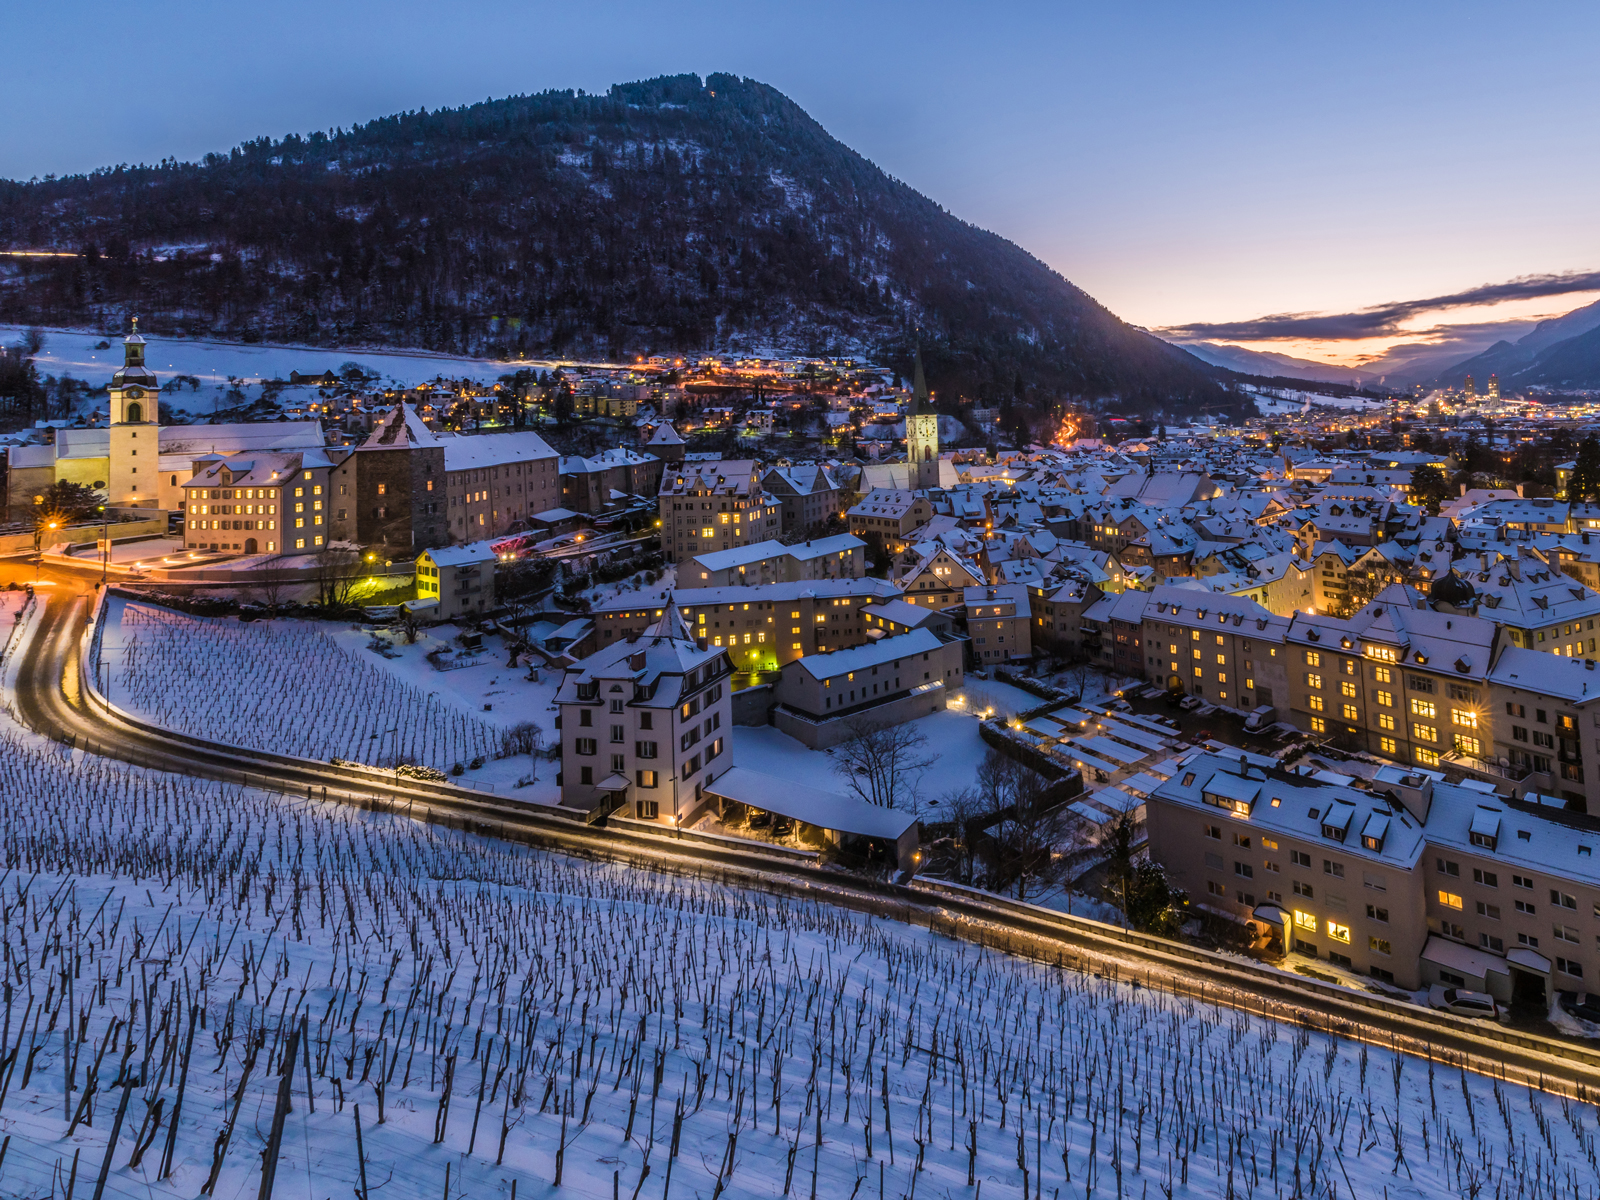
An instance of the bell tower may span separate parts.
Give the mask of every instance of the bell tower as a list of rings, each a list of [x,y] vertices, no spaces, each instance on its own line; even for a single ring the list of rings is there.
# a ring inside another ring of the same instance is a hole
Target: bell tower
[[[108,504],[112,506],[153,507],[159,503],[159,383],[145,364],[146,341],[137,333],[137,318],[133,318],[133,332],[124,341],[125,362],[109,383],[109,426]]]
[[[918,346],[915,359],[913,394],[907,410],[906,431],[909,471],[908,487],[914,490],[934,488],[940,486],[938,416],[932,409]]]

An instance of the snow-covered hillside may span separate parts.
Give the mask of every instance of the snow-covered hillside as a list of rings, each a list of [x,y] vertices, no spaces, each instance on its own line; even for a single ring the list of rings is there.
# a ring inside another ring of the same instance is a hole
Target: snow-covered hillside
[[[0,1083],[0,1194],[24,1196],[90,1192],[106,1167],[106,1197],[198,1196],[214,1174],[216,1196],[255,1195],[280,1096],[285,1100],[275,1194],[409,1199],[565,1195],[604,1197],[952,1196],[980,1180],[992,1194],[1127,1196],[1594,1195],[1594,1110],[1308,1030],[958,943],[929,932],[801,903],[681,876],[575,861],[419,825],[85,759],[11,732],[0,747],[0,920],[6,927],[4,1045],[14,1056]]]

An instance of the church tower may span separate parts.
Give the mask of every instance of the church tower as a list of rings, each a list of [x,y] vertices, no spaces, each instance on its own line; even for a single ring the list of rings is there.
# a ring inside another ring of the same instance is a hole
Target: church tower
[[[125,363],[115,374],[109,386],[109,434],[108,501],[109,506],[154,507],[159,503],[159,382],[145,365],[146,342],[137,332],[137,321],[135,317],[133,333],[125,340]]]
[[[912,398],[907,410],[906,429],[909,469],[909,486],[913,491],[939,487],[939,455],[938,416],[932,409],[925,380],[919,345],[916,352]]]

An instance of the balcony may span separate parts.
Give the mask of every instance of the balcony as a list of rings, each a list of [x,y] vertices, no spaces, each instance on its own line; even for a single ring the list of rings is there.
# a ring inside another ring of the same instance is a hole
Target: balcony
[[[1512,765],[1508,760],[1490,760],[1470,755],[1458,750],[1453,750],[1441,755],[1441,767],[1455,767],[1463,772],[1492,782],[1499,781],[1519,783],[1528,777],[1531,772],[1528,767]]]

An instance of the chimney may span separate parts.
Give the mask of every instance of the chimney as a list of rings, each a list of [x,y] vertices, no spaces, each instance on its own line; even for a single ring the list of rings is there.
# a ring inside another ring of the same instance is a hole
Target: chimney
[[[708,644],[708,640],[706,636],[702,635],[696,638],[696,644],[698,649],[703,651],[707,649]]]

